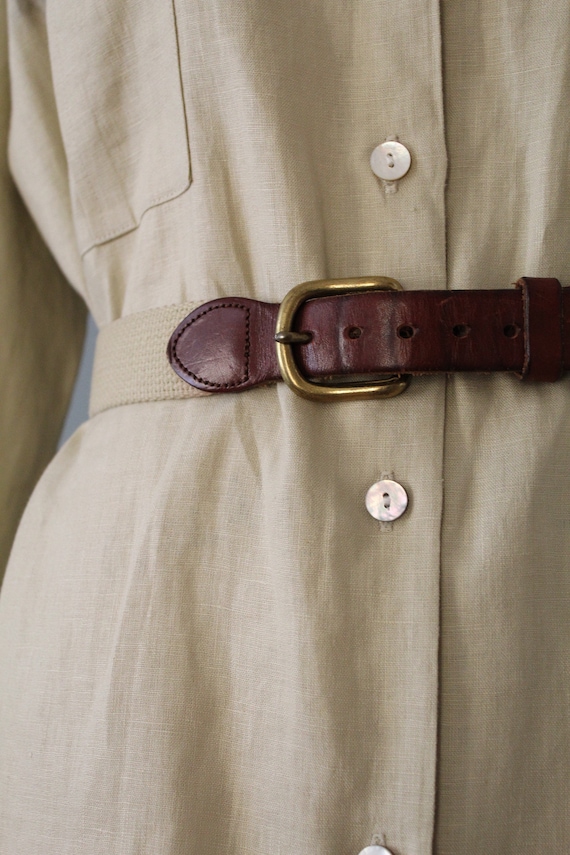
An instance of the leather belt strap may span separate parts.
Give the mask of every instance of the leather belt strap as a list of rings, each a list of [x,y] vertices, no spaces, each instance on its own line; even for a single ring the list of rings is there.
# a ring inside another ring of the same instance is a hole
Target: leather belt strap
[[[554,381],[570,368],[570,288],[561,288],[557,279],[523,278],[516,289],[468,291],[386,291],[320,298],[307,301],[299,310],[292,328],[312,333],[309,343],[293,345],[299,369],[310,378],[394,373],[417,374],[457,371],[508,371],[528,380]],[[274,337],[278,306],[238,297],[153,308],[115,321],[102,328],[97,340],[90,401],[90,416],[119,405],[151,401],[203,397],[215,392],[239,391],[280,380]],[[165,354],[168,338],[171,368]]]
[[[293,345],[299,370],[309,379],[394,374],[424,374],[461,371],[474,372],[511,372],[526,380],[555,381],[570,367],[570,288],[562,289],[557,279],[522,278],[515,289],[455,291],[376,291],[310,299],[299,308],[292,330],[311,334],[309,342]],[[279,306],[238,297],[217,299],[197,307],[179,325],[170,339],[168,354],[174,372],[195,388],[212,392],[240,391],[281,379],[274,337]]]

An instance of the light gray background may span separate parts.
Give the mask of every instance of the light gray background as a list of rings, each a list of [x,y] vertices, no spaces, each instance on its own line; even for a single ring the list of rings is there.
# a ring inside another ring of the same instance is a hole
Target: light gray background
[[[93,319],[89,315],[83,354],[70,405],[59,442],[58,449],[66,441],[80,424],[88,418],[88,408],[91,376],[97,330]]]

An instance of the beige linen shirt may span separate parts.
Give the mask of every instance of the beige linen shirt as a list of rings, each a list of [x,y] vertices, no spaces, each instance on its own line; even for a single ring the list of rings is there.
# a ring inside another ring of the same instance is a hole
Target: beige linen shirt
[[[521,276],[555,277],[570,286],[570,4],[558,0],[8,0],[8,36],[2,44],[0,374],[2,545],[6,558],[21,513],[0,600],[0,854],[17,855],[355,855],[374,840],[398,855],[566,855],[570,850],[569,778],[570,618],[570,380],[535,386],[505,375],[419,377],[398,399],[322,405],[295,397],[283,384],[239,394],[118,406],[90,418],[52,459],[81,350],[86,303],[99,325],[155,307],[234,294],[277,303],[298,282],[329,277],[392,275],[407,289],[505,288]],[[410,508],[387,532],[365,511],[365,491],[387,471],[410,493]],[[370,152],[388,136],[397,136],[412,153],[412,168],[391,194],[369,169]]]

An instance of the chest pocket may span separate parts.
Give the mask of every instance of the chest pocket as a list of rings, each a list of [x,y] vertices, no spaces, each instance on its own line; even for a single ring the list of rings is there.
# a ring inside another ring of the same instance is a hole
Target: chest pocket
[[[81,251],[114,238],[137,227],[145,211],[180,195],[191,183],[190,154],[181,80],[174,0],[53,0],[47,6],[50,51],[57,107],[68,167],[74,217]]]

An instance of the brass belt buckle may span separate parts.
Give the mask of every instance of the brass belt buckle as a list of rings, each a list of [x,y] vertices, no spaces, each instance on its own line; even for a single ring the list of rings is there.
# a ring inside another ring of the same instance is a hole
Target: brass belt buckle
[[[365,383],[354,381],[343,385],[325,384],[307,380],[299,371],[295,361],[291,345],[310,341],[310,334],[294,332],[292,328],[295,314],[303,303],[310,298],[358,292],[365,292],[383,290],[403,290],[399,282],[389,277],[359,277],[333,280],[319,280],[302,283],[296,286],[288,292],[280,306],[277,319],[275,337],[279,367],[284,381],[294,392],[302,397],[317,401],[336,400],[348,398],[357,399],[390,398],[401,394],[409,386],[410,376],[394,374],[383,377],[374,383]]]

